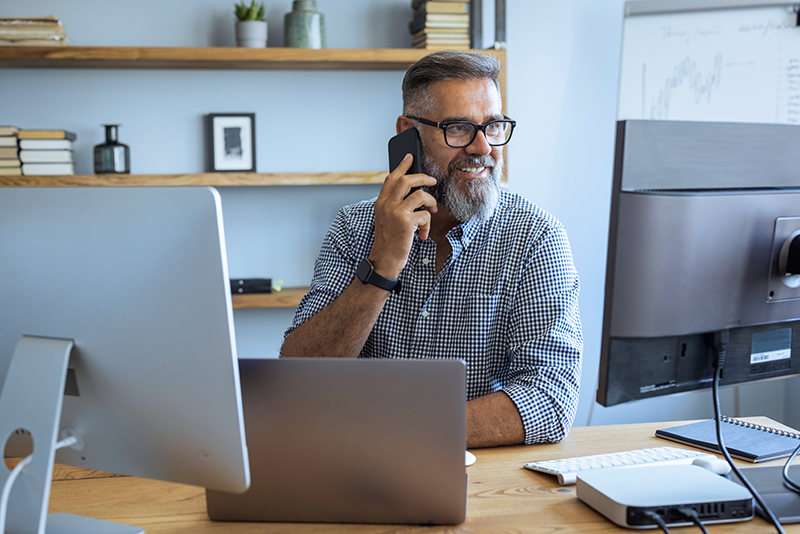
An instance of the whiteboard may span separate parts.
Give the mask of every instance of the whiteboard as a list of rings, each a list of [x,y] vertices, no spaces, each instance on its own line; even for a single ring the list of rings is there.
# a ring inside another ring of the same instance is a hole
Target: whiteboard
[[[800,124],[800,28],[796,26],[798,17],[792,6],[776,6],[772,6],[627,15],[624,22],[618,113],[618,119],[689,120]],[[631,12],[630,6],[648,2],[627,2],[626,11]]]

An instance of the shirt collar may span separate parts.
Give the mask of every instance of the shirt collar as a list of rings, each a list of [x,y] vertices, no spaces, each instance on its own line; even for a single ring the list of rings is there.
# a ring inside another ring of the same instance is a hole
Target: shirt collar
[[[455,226],[448,234],[462,243],[463,248],[467,248],[473,239],[477,234],[483,222],[475,218]]]

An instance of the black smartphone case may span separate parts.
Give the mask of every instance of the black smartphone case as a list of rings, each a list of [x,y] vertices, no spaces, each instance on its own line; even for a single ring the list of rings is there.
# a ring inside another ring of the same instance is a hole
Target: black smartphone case
[[[389,168],[391,173],[400,163],[407,153],[411,153],[414,158],[412,165],[407,174],[417,174],[421,172],[421,156],[422,154],[421,143],[418,130],[415,128],[411,128],[391,138],[388,145],[389,153]]]

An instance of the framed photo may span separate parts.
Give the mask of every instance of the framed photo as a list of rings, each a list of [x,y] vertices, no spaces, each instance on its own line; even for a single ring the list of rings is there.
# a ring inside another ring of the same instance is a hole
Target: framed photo
[[[209,170],[216,172],[256,172],[255,137],[255,113],[225,113],[207,115]]]

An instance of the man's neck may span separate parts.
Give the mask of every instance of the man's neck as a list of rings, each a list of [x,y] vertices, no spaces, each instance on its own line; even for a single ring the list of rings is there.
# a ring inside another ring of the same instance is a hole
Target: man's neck
[[[437,212],[431,215],[431,223],[430,236],[438,246],[439,245],[446,241],[446,237],[447,233],[460,223],[452,214],[444,208],[440,206]]]
[[[430,237],[436,245],[436,249],[435,270],[437,274],[440,273],[452,250],[452,248],[446,237],[447,233],[459,223],[446,209],[440,207],[438,211],[431,216],[431,224]]]

